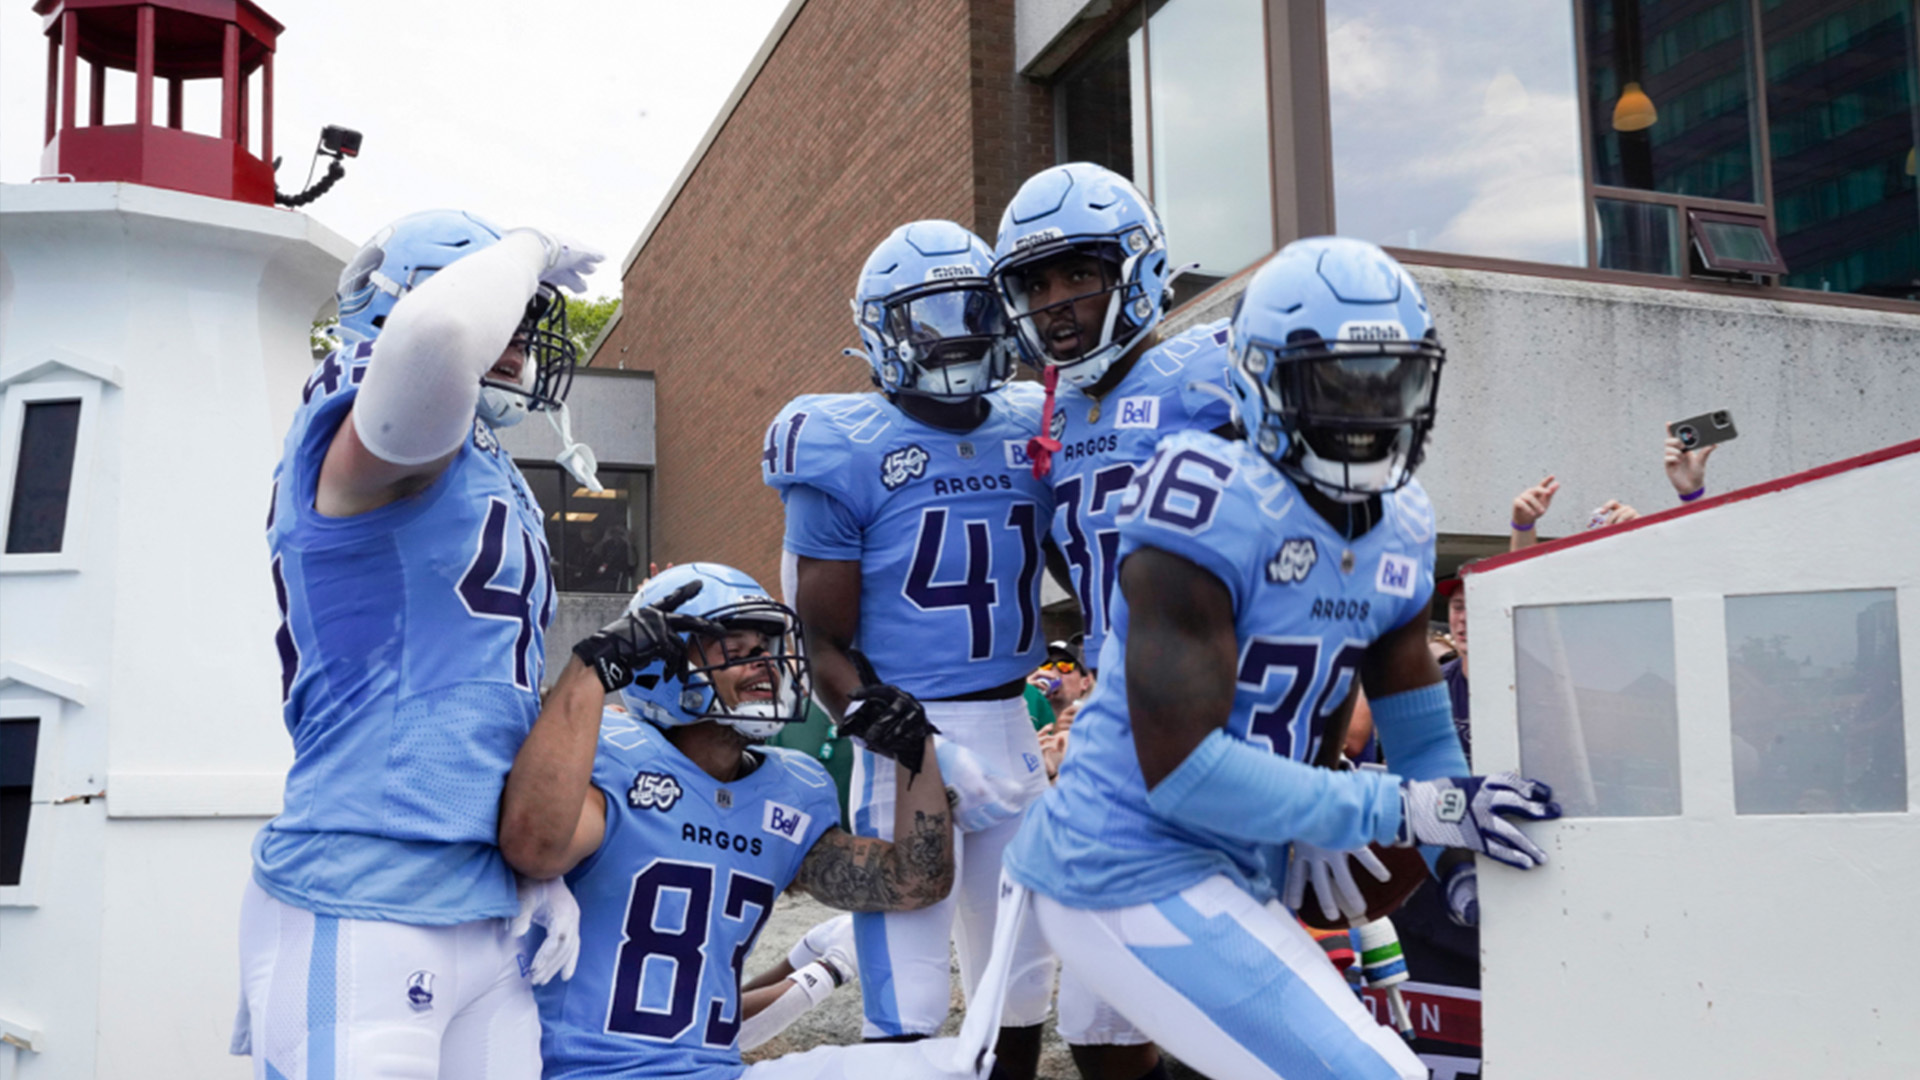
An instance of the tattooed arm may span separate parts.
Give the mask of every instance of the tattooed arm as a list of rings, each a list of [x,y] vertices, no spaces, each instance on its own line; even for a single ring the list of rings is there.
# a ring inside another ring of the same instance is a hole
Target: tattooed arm
[[[897,765],[893,841],[854,836],[836,827],[826,831],[808,852],[793,883],[827,905],[851,911],[890,911],[923,908],[946,897],[954,883],[954,829],[930,736],[920,773],[915,777]]]

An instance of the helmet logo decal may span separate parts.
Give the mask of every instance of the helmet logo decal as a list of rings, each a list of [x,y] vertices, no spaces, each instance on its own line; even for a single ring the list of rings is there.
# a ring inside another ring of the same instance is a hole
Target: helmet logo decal
[[[929,267],[923,280],[932,281],[949,280],[963,278],[978,278],[982,276],[979,270],[971,264],[964,263]]]
[[[882,460],[881,477],[883,485],[890,491],[896,490],[910,481],[924,476],[930,457],[929,453],[917,444],[911,444],[887,454]]]
[[[1018,237],[1014,242],[1014,249],[1018,251],[1059,240],[1064,238],[1064,233],[1059,227],[1047,227]]]
[[[1341,323],[1337,336],[1341,341],[1402,341],[1409,339],[1404,325],[1399,320],[1357,320]]]
[[[629,804],[636,809],[670,810],[682,797],[684,791],[675,778],[668,774],[641,770],[637,775],[627,795]]]

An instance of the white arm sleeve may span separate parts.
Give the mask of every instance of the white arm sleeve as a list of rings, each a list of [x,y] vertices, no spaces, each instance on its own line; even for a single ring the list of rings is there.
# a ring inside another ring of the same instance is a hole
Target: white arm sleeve
[[[375,456],[398,465],[418,465],[443,457],[459,447],[472,429],[482,376],[497,363],[513,336],[546,263],[546,250],[538,235],[514,231],[491,247],[455,262],[408,293],[395,306],[375,344],[367,373],[351,414],[360,441]]]

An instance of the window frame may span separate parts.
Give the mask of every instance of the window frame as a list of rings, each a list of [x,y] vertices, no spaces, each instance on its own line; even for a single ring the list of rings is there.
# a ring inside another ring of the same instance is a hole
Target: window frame
[[[645,489],[646,506],[644,515],[633,526],[639,549],[637,555],[640,561],[634,571],[635,587],[647,577],[645,561],[651,558],[654,489],[653,480],[655,470],[653,466],[601,462],[599,474],[615,473],[630,474],[639,478]],[[529,468],[557,470],[562,481],[563,507],[541,507],[544,528],[546,515],[563,511],[567,485],[578,483],[567,471],[550,460],[516,460],[515,464],[523,473]],[[595,596],[611,596],[630,595],[622,592],[583,591],[564,589],[566,564],[564,551],[552,551],[551,555],[555,563],[554,588],[556,595]]]
[[[101,396],[101,383],[90,379],[59,378],[10,382],[0,386],[0,574],[78,572],[84,568],[88,548],[93,469]],[[4,551],[4,538],[10,533],[13,496],[19,463],[26,406],[31,403],[76,401],[80,404],[66,516],[59,552],[9,554]]]
[[[8,720],[34,719],[38,721],[33,779],[29,797],[29,814],[19,884],[0,886],[0,908],[39,908],[50,867],[55,790],[58,779],[65,714],[70,703],[59,694],[37,687],[17,664],[0,664],[0,716]]]
[[[1778,252],[1762,0],[1745,0],[1757,154],[1756,203],[1745,203],[1596,184],[1594,174],[1592,97],[1587,62],[1587,17],[1590,0],[1562,0],[1569,4],[1573,26],[1584,212],[1588,222],[1584,267],[1390,246],[1384,248],[1403,263],[1741,297],[1908,314],[1920,313],[1920,301],[1786,286],[1769,273],[1745,282],[1693,271],[1689,210],[1761,216]],[[1265,0],[1270,100],[1268,110],[1275,249],[1296,237],[1337,232],[1326,52],[1326,0]],[[1674,206],[1683,239],[1682,263],[1677,276],[1600,268],[1596,197]],[[1042,78],[1058,87],[1107,31],[1147,5],[1147,0],[1120,0],[1083,36],[1076,34],[1071,50]],[[1151,20],[1142,15],[1148,95],[1151,91]],[[1063,109],[1054,109],[1056,156],[1064,151],[1066,115]],[[1141,188],[1152,198],[1149,179]],[[1150,113],[1147,138],[1152,138]]]

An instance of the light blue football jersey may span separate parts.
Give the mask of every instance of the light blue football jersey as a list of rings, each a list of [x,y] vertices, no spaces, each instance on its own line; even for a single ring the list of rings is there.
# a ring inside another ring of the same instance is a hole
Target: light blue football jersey
[[[1234,412],[1224,397],[1195,387],[1196,382],[1227,392],[1229,321],[1224,319],[1191,328],[1142,354],[1122,380],[1096,400],[1079,389],[1062,382],[1057,392],[1052,434],[1063,446],[1053,455],[1049,477],[1057,500],[1050,535],[1067,562],[1085,625],[1084,654],[1089,667],[1097,663],[1111,623],[1108,597],[1113,590],[1119,550],[1118,507],[1137,466],[1148,459],[1161,438],[1182,430],[1212,431],[1230,422]]]
[[[768,429],[762,461],[763,478],[787,503],[786,550],[811,558],[860,561],[862,572],[859,648],[870,658],[881,678],[927,701],[958,696],[1021,679],[1042,662],[1044,644],[1040,621],[1042,546],[1053,508],[1051,487],[1033,476],[1025,446],[1037,432],[1041,393],[1033,384],[1016,384],[991,394],[989,418],[971,432],[955,433],[919,423],[878,393],[801,396],[782,410]]]
[[[313,509],[320,466],[367,370],[370,343],[333,353],[313,372],[287,438],[268,519],[270,570],[283,621],[275,637],[282,664],[283,717],[296,749],[281,813],[255,838],[253,874],[263,889],[288,904],[329,915],[436,926],[517,912],[514,877],[496,848],[497,810],[505,776],[538,711],[545,629],[555,603],[541,512],[509,456],[481,421],[442,474],[424,491],[363,515],[329,519]]]
[[[1416,482],[1382,498],[1383,520],[1351,543],[1308,506],[1292,482],[1245,444],[1190,430],[1165,438],[1119,507],[1120,559],[1145,546],[1182,556],[1219,578],[1231,593],[1239,651],[1236,690],[1226,734],[1303,764],[1315,759],[1326,720],[1345,699],[1370,643],[1411,619],[1424,619],[1433,588],[1434,521],[1430,503]],[[1008,871],[1023,884],[1073,907],[1108,908],[1154,901],[1221,872],[1255,895],[1271,895],[1274,851],[1290,836],[1260,845],[1168,820],[1149,807],[1126,707],[1128,608],[1123,592],[1115,588],[1113,628],[1101,660],[1102,679],[1079,715],[1057,783],[1032,809],[1005,857]],[[1333,848],[1357,848],[1377,838],[1363,834],[1363,819],[1399,821],[1397,787],[1354,785],[1353,799],[1305,808],[1299,833]],[[1392,798],[1396,806],[1356,806],[1352,801]]]
[[[747,776],[723,785],[678,751],[658,729],[625,713],[607,712],[604,719],[592,780],[607,798],[607,828],[600,849],[565,876],[581,910],[579,959],[573,978],[537,987],[545,1078],[632,1077],[728,1080],[744,1071],[736,1041],[740,1024],[739,987],[742,966],[781,891],[790,884],[816,840],[839,821],[835,785],[819,763],[796,751],[763,747],[764,760]]]

